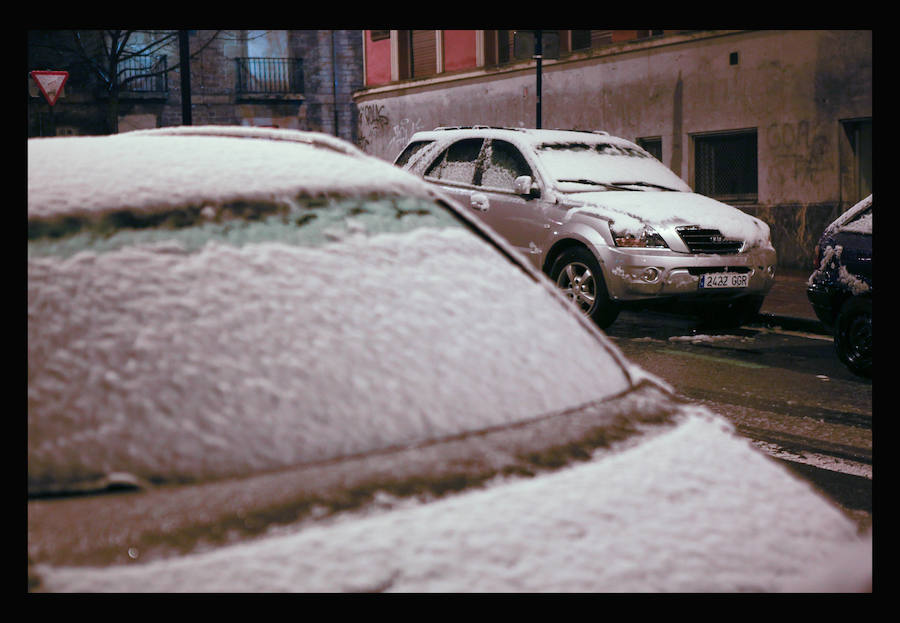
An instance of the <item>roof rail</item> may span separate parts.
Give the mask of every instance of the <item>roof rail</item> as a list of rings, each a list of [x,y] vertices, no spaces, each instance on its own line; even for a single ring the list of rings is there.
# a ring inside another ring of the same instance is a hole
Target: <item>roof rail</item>
[[[601,135],[608,136],[610,135],[607,131],[594,129],[566,128],[555,128],[556,131],[564,131],[583,132]]]
[[[444,130],[449,130],[472,129],[489,129],[489,126],[481,125],[474,125],[470,126],[442,126],[434,128],[435,131]]]
[[[435,127],[434,131],[464,130],[469,129],[477,130],[482,129],[492,129],[518,131],[524,132],[534,130],[533,128],[501,126],[477,125],[471,125],[469,126],[443,126]],[[572,128],[554,128],[553,131],[566,131],[590,133],[605,136],[609,136],[608,132],[603,130]]]
[[[434,131],[452,130],[473,129],[490,129],[513,130],[523,131],[528,128],[481,125],[472,125],[470,126],[443,126],[435,127]]]

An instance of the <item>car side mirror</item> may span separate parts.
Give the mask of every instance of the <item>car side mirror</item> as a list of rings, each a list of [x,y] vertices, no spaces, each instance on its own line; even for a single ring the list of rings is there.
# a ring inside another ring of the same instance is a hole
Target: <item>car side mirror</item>
[[[528,196],[530,198],[535,198],[540,197],[540,189],[534,182],[533,177],[525,175],[517,177],[514,182],[514,190],[516,194]]]

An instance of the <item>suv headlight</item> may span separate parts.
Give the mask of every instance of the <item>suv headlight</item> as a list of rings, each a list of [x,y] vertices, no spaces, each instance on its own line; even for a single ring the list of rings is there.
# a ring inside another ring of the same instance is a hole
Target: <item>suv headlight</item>
[[[650,227],[645,225],[640,233],[632,230],[617,230],[615,226],[611,222],[610,227],[610,231],[616,246],[621,247],[658,248],[668,248],[668,246],[661,236],[654,230]]]

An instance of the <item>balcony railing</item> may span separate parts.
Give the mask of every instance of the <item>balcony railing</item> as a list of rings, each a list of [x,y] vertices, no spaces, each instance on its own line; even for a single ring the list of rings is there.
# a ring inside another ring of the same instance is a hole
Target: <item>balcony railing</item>
[[[152,93],[157,92],[162,93],[168,91],[167,56],[156,56],[142,55],[128,58],[119,62],[118,68],[120,89],[124,91],[136,93]]]
[[[237,78],[236,90],[238,94],[254,95],[300,94],[303,92],[303,82],[302,59],[290,58],[265,58],[243,57],[235,59],[237,68],[236,74]]]

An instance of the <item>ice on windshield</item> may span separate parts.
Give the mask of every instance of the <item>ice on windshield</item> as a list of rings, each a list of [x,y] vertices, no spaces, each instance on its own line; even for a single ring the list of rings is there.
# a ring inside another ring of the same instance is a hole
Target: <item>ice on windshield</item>
[[[179,241],[123,245],[100,252],[85,249],[73,254],[37,254],[28,260],[28,475],[30,492],[78,486],[120,471],[149,482],[181,482],[248,473],[393,447],[529,419],[614,395],[630,386],[612,345],[588,335],[580,318],[564,310],[562,301],[465,228],[428,226],[401,233],[368,234],[350,227],[324,246],[299,246],[284,240],[248,242],[240,246],[214,238],[192,253]]]
[[[689,192],[690,188],[674,173],[646,152],[635,146],[607,143],[569,142],[547,142],[535,146],[539,157],[552,178],[558,181],[565,180],[578,180],[585,184],[611,184],[644,182],[643,188],[653,189],[657,186],[672,190]],[[642,186],[636,186],[632,189],[640,190]],[[566,190],[572,185],[566,182]]]

